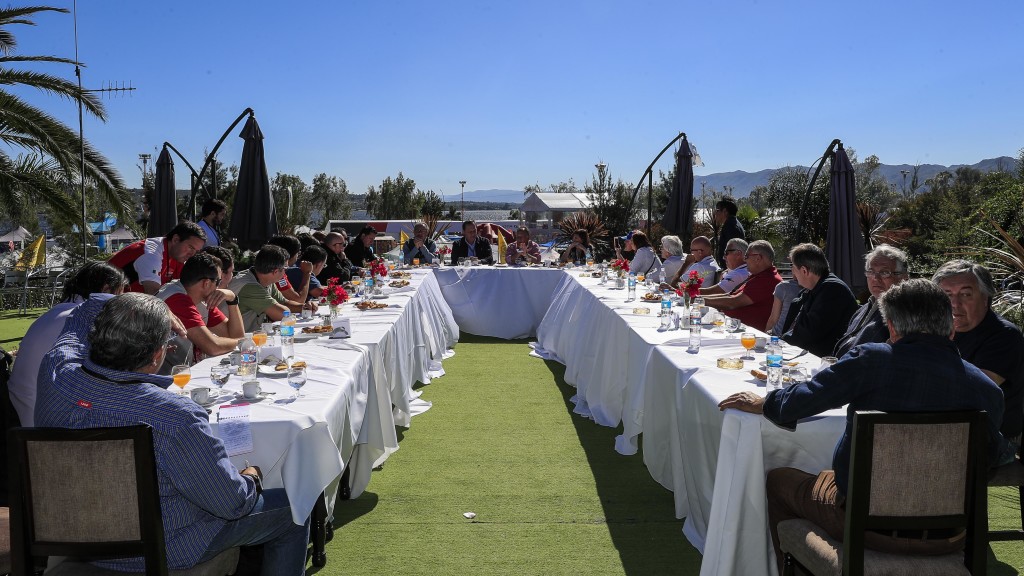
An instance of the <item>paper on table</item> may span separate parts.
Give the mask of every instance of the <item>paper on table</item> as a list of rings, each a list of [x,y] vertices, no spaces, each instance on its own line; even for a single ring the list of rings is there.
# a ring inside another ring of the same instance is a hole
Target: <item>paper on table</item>
[[[221,406],[218,412],[219,435],[225,447],[226,452],[229,457],[254,451],[251,429],[250,414],[250,406],[246,404],[232,406]]]

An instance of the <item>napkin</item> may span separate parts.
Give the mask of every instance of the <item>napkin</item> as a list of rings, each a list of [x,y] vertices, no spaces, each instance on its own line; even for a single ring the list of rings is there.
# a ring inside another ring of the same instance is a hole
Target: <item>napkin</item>
[[[259,355],[261,365],[262,364],[267,364],[266,360],[272,356],[279,361],[283,361],[283,352],[281,346],[264,345],[261,349]]]

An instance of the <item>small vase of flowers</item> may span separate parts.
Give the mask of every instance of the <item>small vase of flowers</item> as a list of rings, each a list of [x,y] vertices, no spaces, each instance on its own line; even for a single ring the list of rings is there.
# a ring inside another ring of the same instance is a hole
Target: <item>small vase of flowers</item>
[[[341,313],[342,306],[350,297],[348,293],[336,277],[329,279],[324,291],[324,295],[327,299],[330,308],[331,318],[337,318]]]

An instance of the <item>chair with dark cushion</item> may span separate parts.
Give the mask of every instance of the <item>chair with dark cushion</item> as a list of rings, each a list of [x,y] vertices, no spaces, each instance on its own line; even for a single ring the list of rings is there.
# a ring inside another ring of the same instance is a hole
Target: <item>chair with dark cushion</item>
[[[70,558],[47,571],[47,575],[106,576],[127,574],[96,567],[81,560],[144,556],[147,576],[223,576],[234,574],[238,558],[238,548],[226,551],[210,561],[182,571],[168,571],[159,497],[152,431],[148,425],[126,427],[82,429],[18,428],[9,431],[10,468],[19,472],[11,475],[11,506],[10,513],[13,575],[29,576],[34,573],[33,556],[65,556]]]
[[[858,411],[854,417],[849,489],[845,506],[846,513],[844,541],[835,540],[819,527],[804,519],[786,520],[778,524],[779,544],[785,555],[785,574],[793,574],[796,567],[816,575],[906,574],[914,576],[984,574],[986,567],[987,493],[986,489],[987,431],[984,412],[893,414]],[[865,531],[917,533],[928,530],[953,533],[966,529],[964,552],[933,556],[905,556],[864,549]]]

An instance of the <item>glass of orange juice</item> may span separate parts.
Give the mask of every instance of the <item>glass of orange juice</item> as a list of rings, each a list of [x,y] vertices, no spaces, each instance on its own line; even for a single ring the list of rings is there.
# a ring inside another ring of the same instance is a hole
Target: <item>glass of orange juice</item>
[[[638,281],[636,282],[642,283],[644,282],[646,278],[644,274],[638,274],[636,280]]]
[[[412,263],[413,266],[419,266],[420,264],[420,259],[418,258],[413,258]]]
[[[190,366],[186,364],[176,365],[172,367],[171,374],[173,379],[173,383],[179,387],[179,389],[183,389],[188,383],[191,377]]]
[[[253,341],[256,346],[261,348],[262,346],[266,345],[268,337],[267,332],[261,329],[259,330],[255,330],[252,337]]]
[[[755,359],[750,352],[756,346],[756,338],[755,334],[748,332],[744,332],[741,336],[741,343],[747,352],[740,359],[747,360],[753,360]]]

